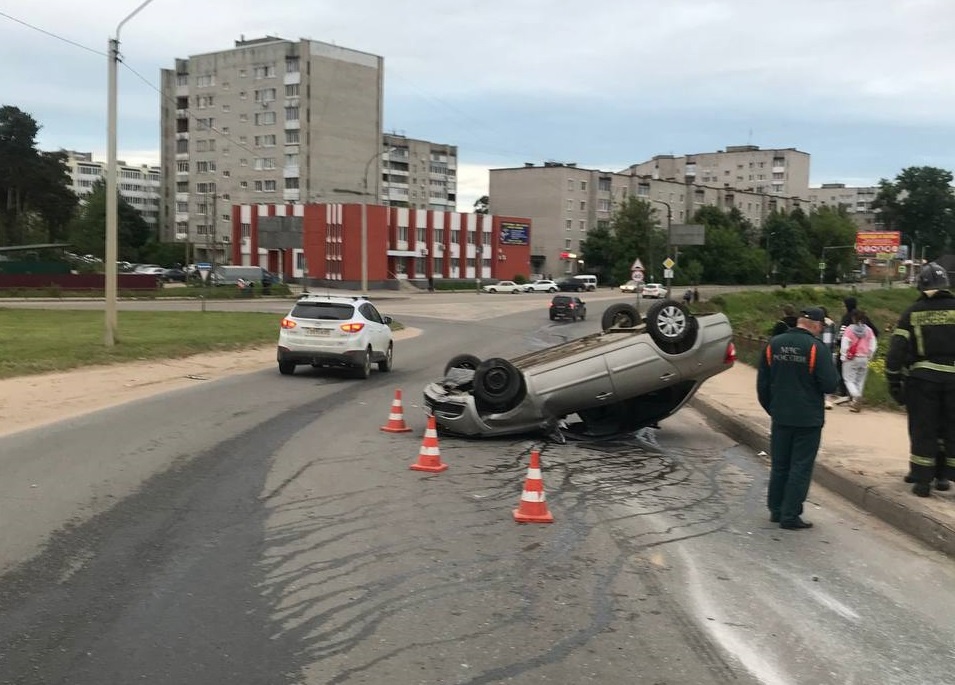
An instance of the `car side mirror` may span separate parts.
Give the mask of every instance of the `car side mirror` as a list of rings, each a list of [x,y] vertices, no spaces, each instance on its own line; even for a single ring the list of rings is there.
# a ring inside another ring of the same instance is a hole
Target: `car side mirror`
[[[389,316],[382,316],[382,320],[385,325],[389,325],[393,323],[393,318]]]

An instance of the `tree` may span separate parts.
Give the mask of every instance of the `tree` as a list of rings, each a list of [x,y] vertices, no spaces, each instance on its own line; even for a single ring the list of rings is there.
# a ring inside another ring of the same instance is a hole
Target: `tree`
[[[475,214],[489,214],[489,195],[484,195],[477,199],[473,205]]]
[[[105,251],[106,216],[106,184],[101,180],[96,182],[85,204],[70,226],[69,237],[75,251],[84,254],[90,254],[103,258]],[[149,226],[138,211],[122,198],[118,196],[118,255],[120,260],[135,262],[140,260],[140,255],[149,240],[151,232]]]
[[[873,209],[879,213],[886,230],[900,230],[906,239],[924,247],[928,256],[932,258],[955,248],[955,195],[951,186],[953,179],[952,173],[943,169],[926,167],[908,167],[898,174],[893,182],[881,178],[877,195],[872,204]]]
[[[790,214],[775,211],[770,214],[763,226],[763,232],[769,260],[770,270],[775,276],[774,281],[782,283],[812,282],[815,275],[816,262],[809,250],[807,231],[809,221],[805,214],[799,210],[795,210]]]
[[[808,248],[812,255],[818,255],[821,262],[826,263],[825,279],[830,282],[843,278],[854,269],[857,261],[855,250],[855,236],[857,228],[844,207],[832,207],[824,206],[812,211],[809,217]]]
[[[37,151],[35,139],[40,127],[32,116],[13,106],[0,106],[0,245],[22,244],[27,241],[32,242],[61,239],[78,202],[70,189],[69,179],[65,166],[65,154],[61,152],[49,153]]]
[[[599,222],[596,228],[590,229],[580,244],[581,257],[589,270],[602,275],[610,275],[612,267],[616,260],[616,248],[613,234],[607,224]]]
[[[694,214],[693,223],[703,224],[706,232],[706,243],[701,246],[689,246],[681,248],[678,260],[677,275],[679,281],[689,283],[702,282],[728,284],[744,284],[762,282],[765,256],[754,244],[755,240],[751,237],[755,230],[737,209],[733,208],[726,212],[715,206],[703,206]]]

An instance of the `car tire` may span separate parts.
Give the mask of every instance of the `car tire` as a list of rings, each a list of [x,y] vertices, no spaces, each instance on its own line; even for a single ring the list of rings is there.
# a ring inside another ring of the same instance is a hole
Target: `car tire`
[[[389,343],[383,359],[377,362],[378,370],[381,372],[391,372],[393,367],[393,343]]]
[[[557,288],[552,287],[548,289],[549,294],[550,293],[554,293],[557,292]]]
[[[293,375],[295,371],[296,364],[292,362],[286,361],[279,361],[278,364],[279,371],[281,375]]]
[[[648,309],[646,317],[647,328],[651,337],[661,350],[670,354],[681,354],[691,349],[695,343],[698,327],[698,323],[685,304],[676,301],[665,299],[655,303]]]
[[[582,321],[586,320],[586,310],[585,310],[581,313],[580,318],[581,322]]]
[[[557,317],[553,315],[550,315],[549,318],[551,321],[555,321]]]
[[[624,303],[618,303],[610,306],[605,310],[601,318],[601,329],[605,331],[612,328],[633,328],[637,326],[641,323],[641,317],[636,308],[632,305]]]
[[[482,362],[475,372],[473,393],[480,408],[500,412],[508,411],[518,405],[524,398],[526,391],[523,375],[511,362],[502,358],[491,358]]]
[[[576,322],[578,319],[577,313],[575,311],[572,315],[572,322]]]
[[[359,364],[354,370],[354,374],[357,378],[366,379],[370,376],[372,360],[372,351],[369,346],[358,360]]]
[[[476,370],[481,363],[481,359],[474,355],[465,353],[454,356],[445,364],[444,373],[446,376],[452,368],[458,368]]]

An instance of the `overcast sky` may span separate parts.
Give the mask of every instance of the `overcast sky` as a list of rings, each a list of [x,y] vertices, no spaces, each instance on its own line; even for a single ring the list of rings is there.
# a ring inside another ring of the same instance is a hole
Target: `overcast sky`
[[[127,162],[159,162],[159,69],[174,67],[174,58],[231,48],[235,39],[273,35],[292,40],[310,38],[380,55],[385,59],[385,130],[459,147],[459,209],[466,211],[487,188],[487,169],[548,160],[575,162],[584,167],[616,170],[656,155],[708,152],[739,144],[796,148],[811,154],[811,183],[872,184],[913,164],[955,168],[955,0],[604,0],[598,3],[561,0],[290,0],[154,0],[121,29],[121,50],[126,67],[119,70],[119,152]],[[18,106],[38,119],[40,148],[89,151],[106,160],[106,41],[142,0],[0,0],[0,53],[6,66],[0,76],[1,103]]]

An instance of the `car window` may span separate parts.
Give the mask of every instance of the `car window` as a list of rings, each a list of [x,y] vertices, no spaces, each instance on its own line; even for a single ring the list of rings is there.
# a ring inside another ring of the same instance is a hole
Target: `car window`
[[[571,298],[567,296],[555,296],[552,301],[555,304],[566,304],[570,302]]]
[[[373,322],[381,324],[383,321],[379,313],[371,303],[365,303],[358,309],[366,319]]]
[[[315,319],[336,320],[348,320],[352,318],[354,314],[354,306],[349,304],[318,302],[298,302],[294,307],[290,315],[295,318]]]

